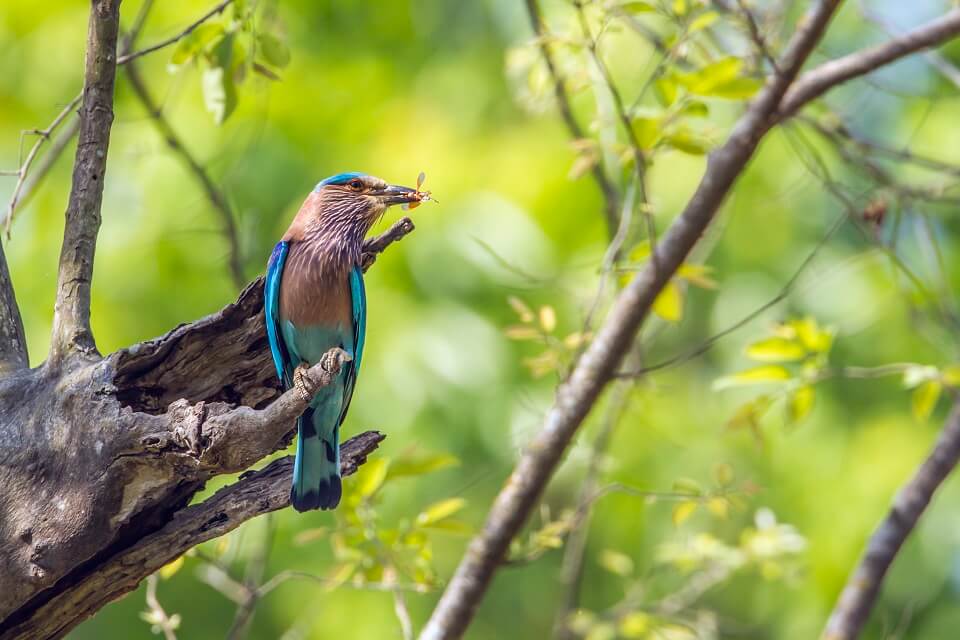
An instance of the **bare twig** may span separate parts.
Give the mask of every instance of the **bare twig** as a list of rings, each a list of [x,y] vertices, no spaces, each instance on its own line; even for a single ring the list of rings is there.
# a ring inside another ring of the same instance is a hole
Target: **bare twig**
[[[119,28],[119,0],[95,0],[91,5],[86,57],[86,66],[79,138],[60,260],[50,353],[47,363],[56,367],[70,353],[96,357],[97,351],[90,325],[90,293],[97,236],[101,220],[102,195],[113,114],[114,89]]]
[[[240,241],[235,217],[226,197],[216,185],[205,168],[186,147],[184,143],[177,135],[157,104],[150,95],[147,87],[135,63],[131,58],[125,68],[126,73],[134,92],[148,113],[155,126],[172,152],[180,159],[203,190],[208,200],[220,218],[224,236],[228,246],[228,261],[229,271],[234,284],[238,289],[243,287],[247,281],[244,275]]]
[[[400,623],[403,640],[413,640],[414,636],[413,626],[409,611],[407,606],[405,597],[401,589],[392,589],[395,613]]]
[[[899,490],[886,516],[872,535],[862,557],[843,590],[827,623],[823,636],[824,640],[851,640],[857,637],[867,619],[880,590],[883,579],[902,545],[914,528],[938,488],[960,460],[960,402],[956,402],[939,437],[927,457],[909,481]]]
[[[917,51],[943,43],[960,33],[960,9],[954,9],[943,16],[907,33],[893,38],[887,42],[825,63],[801,76],[786,95],[780,107],[778,117],[783,118],[789,117],[805,104],[815,99],[833,87],[853,78],[869,73],[891,62]]]
[[[363,253],[361,259],[361,265],[364,272],[368,270],[375,262],[378,256],[392,244],[412,232],[415,228],[413,221],[408,217],[403,217],[392,225],[388,230],[381,234],[372,238],[367,239],[363,246]]]
[[[736,179],[743,170],[763,136],[772,124],[782,98],[821,36],[839,4],[839,0],[824,0],[816,4],[800,22],[780,65],[780,72],[771,78],[735,126],[727,142],[712,154],[705,174],[689,203],[658,245],[658,263],[662,268],[652,268],[652,262],[630,282],[617,298],[604,325],[578,362],[568,380],[561,385],[541,431],[530,443],[491,509],[481,533],[473,539],[421,636],[425,640],[435,640],[460,637],[468,626],[480,601],[510,542],[523,525],[578,428],[618,366],[656,297],[679,267],[714,217]]]
[[[161,630],[164,636],[165,640],[177,640],[175,632],[177,625],[176,618],[168,615],[161,605],[156,594],[158,579],[155,574],[147,577],[146,600],[150,618],[149,622]]]
[[[198,27],[212,17],[221,13],[234,1],[232,0],[224,0],[218,4],[198,19],[177,34],[141,50],[120,56],[116,64],[125,64],[140,57],[164,48],[176,43],[193,32]]]
[[[551,53],[548,41],[549,36],[539,8],[538,0],[526,0],[527,13],[533,30],[538,40],[541,53],[554,86],[555,97],[563,120],[571,136],[576,140],[584,139],[585,134],[573,113],[563,79],[560,75]],[[609,179],[600,163],[595,163],[591,169],[591,173],[603,196],[605,217],[609,237],[613,238],[618,227],[619,205],[620,196],[615,186]]]
[[[58,114],[46,129],[29,131],[24,133],[38,136],[38,138],[17,170],[7,174],[17,176],[17,180],[7,208],[5,223],[5,231],[8,239],[10,235],[10,229],[17,204],[20,202],[30,168],[40,150],[43,143],[49,140],[50,136],[70,114],[80,102],[83,96],[81,93],[68,103]]]

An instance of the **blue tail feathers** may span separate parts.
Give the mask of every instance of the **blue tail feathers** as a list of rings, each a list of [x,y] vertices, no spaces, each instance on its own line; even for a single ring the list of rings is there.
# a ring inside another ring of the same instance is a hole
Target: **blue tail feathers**
[[[316,509],[326,510],[335,508],[339,503],[342,496],[342,486],[340,472],[338,426],[329,429],[330,419],[324,420],[323,412],[310,407],[298,419],[298,438],[290,500],[294,509],[301,512]]]

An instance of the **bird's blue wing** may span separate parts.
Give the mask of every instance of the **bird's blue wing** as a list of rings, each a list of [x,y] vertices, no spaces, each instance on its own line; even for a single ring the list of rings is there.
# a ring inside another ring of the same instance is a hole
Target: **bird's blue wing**
[[[288,350],[279,327],[279,302],[281,281],[285,263],[289,248],[289,242],[282,241],[275,246],[268,263],[265,285],[264,300],[265,321],[270,349],[277,374],[286,387],[290,387],[292,380],[292,369]]]
[[[351,295],[354,345],[353,346],[353,360],[346,365],[344,384],[344,393],[340,417],[338,423],[342,423],[348,410],[362,357],[365,338],[366,314],[366,298],[362,271],[359,266],[355,266],[350,274],[350,289]]]

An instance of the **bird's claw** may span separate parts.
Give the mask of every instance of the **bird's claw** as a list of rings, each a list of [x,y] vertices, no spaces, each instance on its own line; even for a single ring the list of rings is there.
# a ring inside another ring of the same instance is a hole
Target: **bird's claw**
[[[336,348],[328,350],[321,358],[320,363],[323,369],[327,372],[333,374],[338,373],[343,364],[352,361],[353,357],[342,348]]]
[[[293,378],[294,385],[304,402],[309,402],[312,400],[317,388],[317,385],[308,374],[309,367],[304,364],[299,364],[294,371]]]

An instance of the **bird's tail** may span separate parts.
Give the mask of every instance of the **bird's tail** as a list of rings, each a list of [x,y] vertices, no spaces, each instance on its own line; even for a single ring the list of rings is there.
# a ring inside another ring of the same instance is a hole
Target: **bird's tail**
[[[333,509],[338,505],[342,494],[337,420],[324,420],[323,412],[310,407],[298,419],[298,437],[291,494],[291,505],[299,512],[315,509]]]

